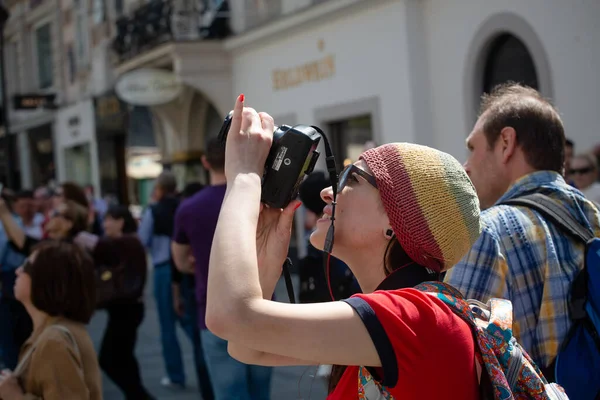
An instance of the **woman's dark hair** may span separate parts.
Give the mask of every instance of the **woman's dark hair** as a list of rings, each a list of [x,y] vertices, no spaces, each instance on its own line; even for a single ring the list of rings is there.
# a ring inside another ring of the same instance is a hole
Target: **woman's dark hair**
[[[89,203],[86,195],[82,187],[75,183],[71,182],[66,182],[59,185],[62,189],[62,195],[66,200],[70,200],[75,202],[86,208],[89,208]]]
[[[36,308],[52,316],[61,316],[70,320],[85,324],[89,323],[95,309],[96,295],[94,264],[90,255],[77,245],[63,241],[45,241],[32,248],[36,255],[33,263],[26,262],[24,270],[31,278],[31,301]]]
[[[109,216],[113,219],[117,220],[122,219],[124,220],[122,231],[123,234],[129,234],[137,232],[137,224],[130,211],[127,206],[121,205],[114,205],[109,207],[107,211],[105,216]]]
[[[393,272],[413,262],[413,261],[405,252],[395,236],[388,243],[384,254],[383,265],[386,277],[390,275]],[[346,366],[334,365],[328,383],[328,390],[330,394],[334,391],[346,369]]]
[[[69,232],[69,237],[74,237],[81,232],[86,231],[88,226],[88,209],[76,202],[68,199],[65,203],[65,208],[61,215],[64,218],[72,223],[72,226]]]

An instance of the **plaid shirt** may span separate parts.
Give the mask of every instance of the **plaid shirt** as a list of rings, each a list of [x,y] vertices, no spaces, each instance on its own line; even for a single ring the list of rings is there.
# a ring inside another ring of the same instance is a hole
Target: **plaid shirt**
[[[491,298],[505,298],[512,302],[514,315],[513,334],[538,365],[545,367],[552,362],[571,325],[568,308],[568,302],[571,284],[583,265],[584,256],[583,245],[568,237],[553,224],[546,222],[538,213],[527,208],[503,205],[496,205],[482,212],[482,234],[466,256],[446,274],[445,281],[460,290],[466,297],[486,302]],[[600,236],[600,215],[598,209],[576,189],[568,185],[559,174],[548,171],[539,171],[523,177],[512,186],[497,203],[533,192],[542,192],[566,207],[573,216]]]

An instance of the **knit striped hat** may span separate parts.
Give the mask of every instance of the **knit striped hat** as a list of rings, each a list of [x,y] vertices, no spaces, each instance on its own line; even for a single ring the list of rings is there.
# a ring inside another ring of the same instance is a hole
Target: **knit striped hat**
[[[438,272],[447,270],[456,264],[468,251],[480,235],[479,202],[474,186],[458,161],[450,155],[426,146],[406,143],[392,143],[368,150],[361,155],[375,177],[383,204],[394,232],[401,246],[414,262]]]

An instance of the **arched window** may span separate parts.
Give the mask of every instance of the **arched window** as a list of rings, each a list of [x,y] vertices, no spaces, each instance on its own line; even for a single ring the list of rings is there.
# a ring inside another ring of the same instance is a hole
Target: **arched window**
[[[539,90],[538,79],[535,65],[532,57],[529,51],[523,42],[516,37],[510,34],[503,34],[494,40],[490,48],[485,65],[483,86],[484,92],[489,93],[496,85],[511,81],[523,84]]]

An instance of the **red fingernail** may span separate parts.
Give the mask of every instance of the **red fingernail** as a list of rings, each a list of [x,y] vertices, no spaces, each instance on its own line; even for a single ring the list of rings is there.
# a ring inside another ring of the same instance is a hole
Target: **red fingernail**
[[[244,102],[245,97],[243,93],[239,95],[239,98],[240,102]]]
[[[300,207],[302,203],[298,203],[295,207],[294,211],[295,210],[296,210]]]

